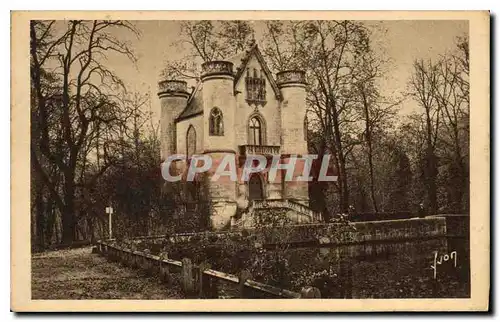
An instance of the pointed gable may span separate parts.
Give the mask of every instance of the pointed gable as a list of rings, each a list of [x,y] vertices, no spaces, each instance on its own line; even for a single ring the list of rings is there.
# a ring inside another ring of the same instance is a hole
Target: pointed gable
[[[272,88],[276,97],[276,99],[281,100],[281,93],[272,74],[265,61],[259,49],[257,44],[254,44],[249,50],[243,53],[233,57],[231,60],[237,68],[234,81],[235,88],[240,79],[243,75],[249,62],[254,54],[260,65]]]
[[[247,50],[228,59],[229,61],[233,62],[234,66],[237,66],[234,81],[234,87],[236,88],[238,82],[243,76],[248,64],[253,56],[255,56],[265,75],[269,81],[269,83],[272,88],[277,100],[282,100],[281,93],[271,72],[267,65],[257,44],[254,44]],[[203,114],[203,97],[202,93],[203,89],[203,83],[199,80],[194,90],[191,94],[187,102],[186,106],[175,121],[179,122],[183,120]]]

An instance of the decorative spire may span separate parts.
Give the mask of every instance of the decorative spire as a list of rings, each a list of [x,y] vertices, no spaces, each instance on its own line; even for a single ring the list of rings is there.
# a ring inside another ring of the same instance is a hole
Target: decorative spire
[[[254,23],[253,21],[249,22],[251,23],[251,39],[249,40],[248,47],[250,48],[254,46],[256,42],[255,38],[255,34]]]

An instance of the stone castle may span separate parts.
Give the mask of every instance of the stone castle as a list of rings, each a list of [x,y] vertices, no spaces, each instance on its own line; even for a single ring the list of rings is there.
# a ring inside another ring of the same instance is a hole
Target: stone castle
[[[203,63],[201,77],[197,85],[188,93],[186,81],[174,80],[164,80],[159,83],[159,98],[161,102],[161,156],[163,161],[172,154],[184,154],[187,158],[179,163],[188,163],[192,155],[199,154],[207,154],[214,159],[219,159],[227,154],[234,154],[237,159],[244,160],[247,155],[259,154],[270,158],[274,155],[280,155],[284,163],[292,155],[300,156],[308,152],[307,146],[305,72],[296,70],[282,71],[273,77],[257,45],[253,44],[247,51],[226,61],[211,61]],[[319,216],[309,209],[308,182],[285,182],[282,172],[273,183],[269,181],[266,173],[255,173],[250,176],[247,182],[242,181],[238,175],[238,181],[211,182],[208,187],[211,204],[211,225],[214,230],[225,229],[229,227],[251,225],[252,219],[260,209],[278,208],[296,222],[309,222],[319,220]],[[238,162],[237,169],[241,170],[242,162]]]

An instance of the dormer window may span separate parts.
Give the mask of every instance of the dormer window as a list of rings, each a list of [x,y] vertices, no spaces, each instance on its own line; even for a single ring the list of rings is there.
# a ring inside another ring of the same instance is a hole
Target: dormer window
[[[266,83],[263,71],[260,69],[260,75],[258,75],[257,69],[254,67],[252,73],[248,68],[247,71],[245,80],[246,88],[246,99],[249,104],[262,105],[266,104]]]

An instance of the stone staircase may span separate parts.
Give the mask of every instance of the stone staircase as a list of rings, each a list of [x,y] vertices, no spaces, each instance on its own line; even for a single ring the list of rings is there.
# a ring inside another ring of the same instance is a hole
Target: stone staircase
[[[259,216],[259,214],[266,210],[274,209],[278,212],[277,216],[287,216],[292,222],[297,224],[321,222],[323,221],[321,213],[318,213],[312,210],[308,207],[296,201],[288,199],[268,199],[264,200],[255,200],[251,201],[249,207],[237,218],[233,218],[231,225],[231,228],[235,229],[248,228],[252,227],[257,223],[256,221]]]

